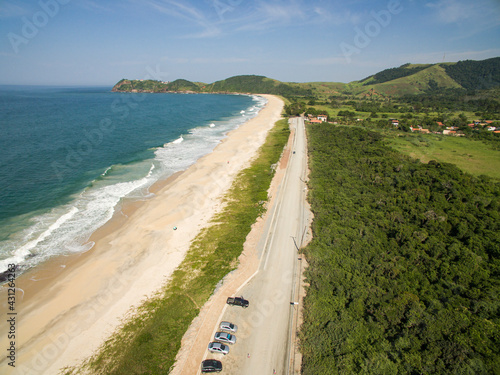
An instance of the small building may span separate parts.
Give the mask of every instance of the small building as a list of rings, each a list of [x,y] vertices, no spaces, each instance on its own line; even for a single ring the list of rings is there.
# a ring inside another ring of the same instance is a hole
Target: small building
[[[324,122],[315,118],[313,119],[311,119],[310,122],[312,124],[320,124]]]
[[[443,126],[445,125],[441,122],[437,122],[437,125],[439,126]]]
[[[326,115],[319,115],[318,114],[317,119],[323,122],[326,122],[328,118],[328,116]]]

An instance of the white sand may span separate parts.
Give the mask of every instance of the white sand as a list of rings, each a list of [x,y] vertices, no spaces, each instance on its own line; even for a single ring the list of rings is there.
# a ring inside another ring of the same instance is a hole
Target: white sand
[[[62,367],[75,365],[92,354],[116,328],[131,309],[160,288],[183,259],[192,240],[220,208],[222,198],[238,172],[247,166],[265,140],[267,133],[279,118],[283,107],[283,102],[277,97],[265,95],[269,102],[259,115],[233,131],[217,148],[160,190],[155,197],[145,202],[126,220],[120,219],[116,225],[96,241],[96,246],[89,252],[75,259],[59,259],[50,263],[42,270],[20,278],[16,285],[26,291],[24,299],[18,298],[17,306],[16,369],[11,369],[5,360],[0,363],[0,372],[10,374],[57,374]],[[8,348],[7,330],[2,326],[0,333],[0,348]],[[48,281],[33,282],[28,279],[48,277]]]

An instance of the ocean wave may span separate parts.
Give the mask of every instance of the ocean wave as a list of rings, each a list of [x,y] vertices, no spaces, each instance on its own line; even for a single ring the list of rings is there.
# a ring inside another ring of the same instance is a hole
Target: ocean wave
[[[172,142],[174,144],[179,144],[183,142],[184,140],[183,136],[181,135],[180,137]]]
[[[4,260],[0,261],[0,272],[5,271],[8,267],[9,264],[19,264],[23,261],[30,256],[34,255],[32,252],[38,245],[49,237],[57,230],[63,226],[67,221],[74,217],[79,210],[78,208],[73,206],[69,211],[61,216],[43,232],[30,240],[22,246],[13,252],[11,256]]]
[[[249,119],[257,115],[267,102],[264,97],[252,96],[252,104],[239,116],[236,112],[230,117],[219,119],[215,122],[195,127],[172,141],[151,149],[154,153],[152,159],[136,160],[126,164],[118,164],[107,167],[102,173],[97,172],[97,177],[81,192],[73,196],[70,203],[55,207],[46,212],[40,212],[34,215],[28,228],[15,233],[7,240],[0,243],[0,253],[4,259],[0,261],[0,272],[6,270],[8,264],[20,265],[21,270],[32,267],[54,256],[89,251],[95,244],[88,240],[94,232],[111,219],[124,198],[141,199],[149,196],[148,188],[159,179],[166,178],[173,173],[187,169],[200,158],[209,153],[218,145],[228,132],[238,127]]]
[[[101,175],[101,177],[105,177],[110,170],[111,170],[113,166],[111,166],[107,168],[106,169]]]
[[[88,241],[92,233],[111,219],[119,202],[125,197],[136,191],[149,187],[154,181],[153,177],[154,164],[147,175],[141,179],[97,187],[88,188],[77,196],[70,205],[53,208],[50,212],[38,216],[32,219],[34,223],[31,227],[18,234],[17,238],[2,243],[1,254],[11,254],[5,259],[0,261],[0,272],[6,270],[8,264],[21,265],[22,268],[29,268],[54,256],[85,252],[91,249],[94,244]],[[18,243],[24,243],[20,247]]]

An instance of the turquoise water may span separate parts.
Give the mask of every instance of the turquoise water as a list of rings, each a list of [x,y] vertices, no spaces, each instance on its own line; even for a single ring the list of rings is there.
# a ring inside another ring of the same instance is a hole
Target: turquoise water
[[[0,271],[4,271],[9,263],[17,264],[21,270],[35,266],[52,256],[86,251],[94,245],[88,241],[91,234],[110,219],[124,198],[141,199],[150,196],[148,189],[153,183],[189,166],[202,156],[212,151],[228,132],[256,115],[266,102],[262,97],[237,95],[138,94],[111,93],[109,88],[3,87],[0,91]]]

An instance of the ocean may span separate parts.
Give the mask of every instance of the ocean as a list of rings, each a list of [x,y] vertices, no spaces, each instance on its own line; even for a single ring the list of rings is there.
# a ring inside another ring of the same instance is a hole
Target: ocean
[[[91,234],[107,222],[125,200],[143,200],[153,196],[148,190],[153,184],[189,167],[201,157],[211,152],[227,133],[256,115],[266,103],[265,99],[257,96],[205,94],[143,94],[111,93],[109,87],[88,87],[82,88],[52,87],[0,86],[0,273],[4,272],[9,264],[16,264],[19,274],[52,257],[89,251],[94,244],[89,241]]]

